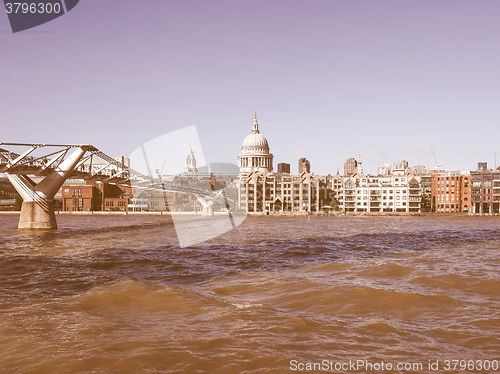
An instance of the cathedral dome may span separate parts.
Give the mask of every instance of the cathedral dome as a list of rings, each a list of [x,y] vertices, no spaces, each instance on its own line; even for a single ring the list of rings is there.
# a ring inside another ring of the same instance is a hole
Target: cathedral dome
[[[273,168],[272,166],[273,156],[270,152],[269,144],[266,138],[260,133],[258,125],[257,116],[255,115],[252,132],[245,138],[242,146],[240,155],[238,157],[240,172],[246,173],[254,171],[264,172],[271,172]]]
[[[243,153],[262,153],[269,154],[269,146],[266,138],[262,134],[258,133],[251,133],[246,137],[244,141],[241,149]]]

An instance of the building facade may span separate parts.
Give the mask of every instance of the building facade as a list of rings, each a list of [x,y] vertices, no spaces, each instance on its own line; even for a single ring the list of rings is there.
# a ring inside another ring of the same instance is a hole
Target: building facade
[[[391,175],[368,176],[363,174],[361,160],[350,158],[344,163],[344,176],[336,175],[317,176],[311,173],[309,161],[302,157],[299,161],[299,174],[282,173],[284,169],[280,167],[281,173],[273,173],[272,168],[259,166],[266,165],[264,160],[271,156],[267,140],[259,133],[257,119],[255,118],[252,132],[244,141],[241,153],[238,157],[240,173],[236,182],[239,209],[251,213],[274,212],[319,212],[324,210],[333,209],[354,213],[387,212],[417,213],[421,211],[422,194],[421,177],[412,173],[407,161],[401,161],[395,164]]]
[[[250,213],[255,212],[319,212],[323,205],[330,202],[331,194],[327,177],[316,176],[310,173],[310,163],[304,158],[299,161],[299,170],[303,171],[298,174],[290,174],[290,165],[282,163],[279,168],[280,173],[273,173],[272,161],[273,157],[269,150],[267,139],[260,133],[256,116],[255,115],[252,131],[244,140],[238,160],[240,171],[238,179],[235,183],[237,188],[238,204],[240,209]]]
[[[358,163],[356,159],[354,158],[350,158],[346,160],[344,164],[344,176],[351,176],[357,173],[358,173]]]
[[[420,177],[407,172],[401,175],[377,176],[370,176],[362,175],[357,173],[351,176],[333,177],[333,190],[340,209],[345,212],[400,212],[417,213],[421,211],[421,192]]]
[[[277,172],[279,173],[286,174],[290,174],[290,164],[286,163],[279,163],[277,166]]]
[[[469,172],[445,172],[447,173],[434,174],[432,175],[431,198],[431,211],[442,213],[469,213],[471,210],[471,185]]]
[[[488,170],[486,164],[487,163],[480,163],[478,170],[471,173],[470,177],[472,185],[471,194],[471,207],[472,213],[479,214],[500,214],[500,168],[493,170]]]
[[[310,167],[310,161],[305,158],[300,158],[298,162],[298,173],[300,174],[304,172],[310,173],[311,168]]]
[[[255,172],[253,173],[240,175],[238,183],[239,196],[238,205],[241,209],[249,213],[256,212],[319,212],[326,205],[330,204],[332,193],[330,186],[331,184],[327,176],[318,176],[305,172],[301,174],[297,174],[263,173]]]
[[[72,184],[62,186],[62,203],[63,211],[97,211],[101,210],[102,193],[95,185]]]
[[[69,180],[61,187],[62,211],[128,211],[128,206],[133,195],[131,186],[119,186],[114,184],[106,183],[89,182],[74,180]]]

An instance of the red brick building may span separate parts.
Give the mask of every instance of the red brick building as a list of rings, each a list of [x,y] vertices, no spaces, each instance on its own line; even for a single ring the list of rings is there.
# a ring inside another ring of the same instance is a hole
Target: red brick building
[[[86,182],[88,184],[64,184],[61,190],[62,196],[62,211],[109,211],[113,210],[122,211],[127,211],[132,192],[130,187],[122,187],[105,183]]]
[[[62,188],[62,203],[63,211],[96,211],[100,210],[101,204],[101,193],[97,187],[93,185],[64,185]]]
[[[467,213],[471,212],[471,190],[470,175],[458,172],[447,172],[449,173],[436,174],[432,175],[431,200],[431,209],[433,212],[448,213]]]

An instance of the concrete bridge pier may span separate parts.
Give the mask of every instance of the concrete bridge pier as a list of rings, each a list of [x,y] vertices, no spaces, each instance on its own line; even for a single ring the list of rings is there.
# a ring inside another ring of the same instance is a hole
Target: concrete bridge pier
[[[74,152],[58,165],[58,167],[37,184],[26,175],[18,174],[9,174],[7,171],[7,177],[23,200],[18,228],[23,229],[56,229],[57,226],[54,209],[54,196],[77,165],[87,151],[87,147],[79,147]]]
[[[202,216],[212,216],[214,215],[213,206],[214,204],[217,200],[222,194],[223,190],[221,190],[217,192],[216,191],[215,196],[205,198],[197,194],[195,194],[196,197],[202,205],[203,207],[202,212]]]
[[[57,224],[54,209],[54,201],[47,201],[42,204],[34,201],[23,201],[21,211],[18,228],[23,229],[57,229]]]
[[[213,216],[214,214],[212,206],[204,206],[202,210],[202,216]]]

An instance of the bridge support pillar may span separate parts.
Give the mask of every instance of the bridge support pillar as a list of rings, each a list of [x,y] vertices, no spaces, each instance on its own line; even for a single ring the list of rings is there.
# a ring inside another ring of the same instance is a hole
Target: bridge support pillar
[[[18,174],[7,174],[8,179],[19,194],[23,200],[18,228],[23,229],[56,229],[57,226],[54,209],[54,196],[74,169],[87,150],[86,147],[79,147],[69,156],[64,161],[59,164],[57,168],[37,184],[26,175]]]
[[[214,214],[212,206],[204,206],[202,210],[202,216],[213,216]]]
[[[23,229],[56,229],[57,226],[54,209],[54,205],[53,201],[47,202],[42,207],[38,202],[32,201],[23,201],[21,211],[18,228]]]

